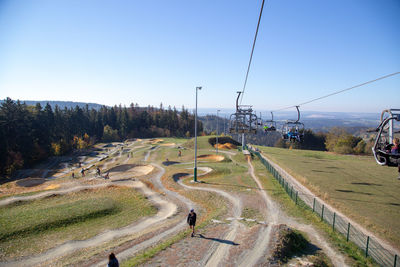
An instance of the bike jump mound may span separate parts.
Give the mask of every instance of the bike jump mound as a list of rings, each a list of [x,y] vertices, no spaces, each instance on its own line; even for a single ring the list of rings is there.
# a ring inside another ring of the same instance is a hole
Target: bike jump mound
[[[160,144],[160,146],[171,147],[177,145],[174,143],[167,143],[163,144]]]
[[[211,160],[219,162],[225,159],[225,157],[221,155],[217,155],[210,154],[206,155],[201,155],[196,158],[201,159]]]
[[[223,144],[218,144],[218,149],[237,149],[237,146],[231,143],[227,143]],[[217,148],[217,144],[215,144],[214,147]]]
[[[112,168],[107,171],[112,172],[119,173],[124,172],[128,172],[134,175],[135,176],[139,176],[146,175],[150,173],[154,170],[154,166],[150,165],[145,165],[127,164],[123,164],[125,165],[120,165]]]

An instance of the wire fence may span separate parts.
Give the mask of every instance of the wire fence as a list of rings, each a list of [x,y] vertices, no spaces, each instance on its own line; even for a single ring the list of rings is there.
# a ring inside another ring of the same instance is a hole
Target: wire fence
[[[364,252],[366,257],[370,257],[382,266],[393,267],[400,266],[400,264],[397,264],[398,259],[398,255],[382,246],[378,241],[363,233],[358,227],[353,225],[347,220],[333,211],[317,198],[309,190],[305,189],[288,177],[291,176],[280,167],[266,158],[262,156],[259,152],[248,146],[247,149],[258,157],[263,164],[280,184],[291,198],[296,204],[305,208],[310,209],[319,216],[321,220],[332,226],[332,230],[340,233],[345,236],[347,241],[351,241],[359,247]]]

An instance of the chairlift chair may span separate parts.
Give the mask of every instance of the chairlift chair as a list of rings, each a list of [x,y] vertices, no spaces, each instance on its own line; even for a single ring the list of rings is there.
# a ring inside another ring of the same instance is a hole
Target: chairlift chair
[[[399,163],[400,157],[399,153],[395,154],[391,153],[391,149],[393,145],[393,141],[395,137],[400,137],[400,132],[399,128],[400,122],[400,109],[389,109],[383,111],[381,115],[381,121],[379,125],[376,129],[377,134],[375,140],[374,146],[372,147],[372,151],[375,159],[378,164],[382,166],[393,166],[397,167]],[[395,123],[397,124],[395,128]]]
[[[303,142],[304,136],[304,124],[300,122],[299,123],[300,117],[300,115],[299,106],[296,106],[296,108],[298,113],[298,117],[296,121],[292,120],[287,120],[282,127],[282,136],[284,140],[288,140],[292,142]]]
[[[267,134],[267,132],[272,132],[276,131],[277,128],[276,123],[273,119],[273,112],[271,112],[271,120],[266,120],[264,123],[264,127],[263,125],[264,130]]]

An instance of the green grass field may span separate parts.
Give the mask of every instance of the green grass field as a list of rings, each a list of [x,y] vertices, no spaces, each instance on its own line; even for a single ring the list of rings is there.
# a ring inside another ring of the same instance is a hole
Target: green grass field
[[[326,152],[299,150],[294,150],[266,147],[259,147],[263,154],[270,158],[295,177],[312,191],[345,214],[381,237],[387,240],[399,249],[400,245],[400,182],[397,178],[397,168],[384,167],[377,165],[372,157],[347,155],[337,155]]]
[[[156,209],[147,201],[143,195],[132,189],[123,187],[110,187],[101,189],[83,191],[61,196],[53,196],[28,202],[22,202],[9,205],[0,208],[0,258],[3,260],[7,258],[24,255],[28,255],[39,252],[63,243],[69,240],[80,240],[89,238],[106,230],[117,228],[130,224],[144,216],[149,216],[156,213]]]

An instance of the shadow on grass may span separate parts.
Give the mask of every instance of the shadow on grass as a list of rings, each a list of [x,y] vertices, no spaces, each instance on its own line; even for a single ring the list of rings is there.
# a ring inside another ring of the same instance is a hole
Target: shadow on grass
[[[316,170],[311,170],[312,172],[325,173],[335,173],[331,171],[330,171]]]
[[[357,192],[352,190],[336,189],[336,191],[346,193],[351,193],[365,195],[373,195],[375,194],[363,192]]]
[[[352,182],[351,184],[357,185],[361,185],[374,186],[382,186],[382,184],[378,184],[365,182]]]
[[[136,164],[123,164],[125,165],[120,165],[112,168],[107,171],[109,172],[124,172],[129,170],[137,166]]]
[[[165,161],[161,163],[165,166],[168,166],[180,163],[181,162],[171,161]]]
[[[333,199],[334,199],[350,201],[356,202],[371,203],[383,205],[398,206],[400,206],[400,203],[386,202],[379,202],[374,200],[372,201],[371,199],[371,201],[356,199],[342,198],[336,197],[329,197]]]
[[[176,174],[172,174],[174,175],[172,176],[175,182],[178,182],[179,179],[183,177],[185,177],[189,175],[189,173],[174,173]]]
[[[201,234],[197,235],[197,237],[196,235],[193,237],[196,237],[217,242],[226,244],[236,246],[241,245],[239,244],[229,240],[222,239],[210,237],[207,237]]]

